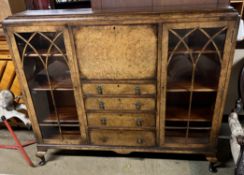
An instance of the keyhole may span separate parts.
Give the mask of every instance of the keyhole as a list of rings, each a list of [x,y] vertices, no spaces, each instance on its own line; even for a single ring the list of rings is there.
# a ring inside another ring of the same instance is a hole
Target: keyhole
[[[114,26],[113,29],[114,30],[117,28]]]

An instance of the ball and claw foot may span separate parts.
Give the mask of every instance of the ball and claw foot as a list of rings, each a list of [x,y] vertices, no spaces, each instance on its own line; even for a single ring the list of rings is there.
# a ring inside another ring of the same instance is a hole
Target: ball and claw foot
[[[209,166],[209,172],[213,173],[217,173],[217,169],[215,165],[215,163],[210,163]]]
[[[37,164],[40,166],[42,166],[46,164],[45,153],[46,152],[37,152],[36,154],[36,158],[37,156],[40,160],[41,159],[39,163]]]
[[[39,166],[43,166],[47,163],[46,162],[45,158],[41,158],[41,160],[38,164]]]

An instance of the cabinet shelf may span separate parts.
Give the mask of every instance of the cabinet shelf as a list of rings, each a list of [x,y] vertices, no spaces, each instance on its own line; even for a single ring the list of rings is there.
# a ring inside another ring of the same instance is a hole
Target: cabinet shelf
[[[195,133],[194,130],[190,130],[189,133],[188,137],[186,137],[186,130],[177,130],[173,129],[175,130],[166,130],[165,137],[165,142],[171,144],[204,144],[209,143],[209,130],[195,130]]]
[[[56,123],[40,123],[39,125],[43,127],[58,127],[59,125],[56,120]],[[76,121],[76,123],[60,123],[60,126],[63,127],[79,127],[79,125]]]
[[[174,107],[167,107],[166,114],[166,121],[188,121],[205,122],[210,122],[212,117],[211,114],[211,110],[208,108],[202,108],[192,109],[190,118],[188,120],[188,110],[182,108]]]
[[[77,131],[71,131],[67,132],[67,131],[62,133],[62,137],[60,134],[56,134],[45,138],[43,139],[47,141],[49,140],[51,142],[55,142],[56,140],[59,144],[61,142],[59,141],[63,139],[66,140],[76,140],[79,144],[80,134],[79,130]]]
[[[171,49],[169,50],[169,54],[172,54],[174,51],[174,54],[187,54],[191,53],[196,54],[202,53],[203,54],[216,54],[217,52],[216,50],[210,49],[205,49],[203,52],[202,49],[196,48],[197,49],[192,49],[188,50],[179,48],[177,50],[173,51],[173,49]],[[221,51],[220,51],[221,53],[223,52]]]
[[[188,128],[186,127],[169,126],[166,126],[165,129],[169,129],[170,131],[170,129],[175,130],[182,130],[186,129]],[[187,129],[193,130],[211,130],[211,127],[190,127]]]
[[[177,83],[168,83],[167,92],[192,92],[190,91],[197,92],[216,92],[217,90],[217,86],[211,85],[203,85],[198,83],[194,83],[194,85],[193,90],[190,83],[184,82],[179,82]]]
[[[56,51],[52,51],[51,53],[46,53],[46,50],[44,50],[38,49],[38,53],[32,52],[28,52],[23,55],[26,57],[40,57],[38,56],[45,57],[52,57],[50,56],[55,57],[61,57],[65,56],[66,58],[66,54],[65,51],[61,51],[65,54],[60,53]]]
[[[77,124],[78,128],[79,127],[79,123],[77,114],[76,113],[76,108],[74,107],[65,107],[61,108],[58,108],[57,111],[58,112],[61,126],[69,126],[70,123],[71,125],[77,127],[73,124]],[[58,126],[58,119],[55,114],[56,113],[52,113],[45,119],[41,122],[40,121],[40,126]]]
[[[195,137],[196,138],[190,138],[186,139],[185,137],[172,136],[168,136],[168,138],[166,135],[165,141],[166,143],[179,144],[205,144],[209,142],[209,136],[199,136],[199,138]]]
[[[58,91],[73,91],[73,88],[72,83],[70,79],[65,79],[67,80],[63,80],[62,82],[51,82],[51,86],[53,87],[50,87],[47,83],[42,85],[40,85],[36,87],[32,88],[32,90],[37,91],[49,91],[53,90]]]

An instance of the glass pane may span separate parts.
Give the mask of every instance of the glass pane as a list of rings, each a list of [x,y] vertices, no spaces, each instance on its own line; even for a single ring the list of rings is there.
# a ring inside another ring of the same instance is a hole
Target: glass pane
[[[185,144],[186,142],[186,130],[187,132],[186,128],[184,129],[178,128],[180,129],[176,128],[178,129],[167,129],[166,127],[165,134],[166,132],[165,139],[165,143],[169,144],[172,143]]]
[[[167,86],[168,90],[177,91],[175,90],[184,89],[189,89],[191,85],[192,77],[193,65],[189,55],[188,55],[178,54],[180,55],[176,55],[172,56],[171,60],[169,60],[168,67],[167,82]]]
[[[187,119],[188,117],[189,101],[190,97],[190,93],[188,92],[183,92],[173,93],[169,92],[167,93],[166,102],[167,106],[166,107],[166,120],[172,120],[176,119],[180,120],[183,119]]]
[[[45,122],[46,119],[50,117],[54,118],[54,121],[57,122],[58,120],[55,113],[55,104],[52,99],[51,92],[49,91],[38,91],[32,90],[31,92],[33,103],[35,107],[35,110],[39,123],[41,123]]]
[[[77,135],[80,131],[74,96],[73,88],[71,78],[70,71],[67,60],[67,56],[65,52],[64,40],[62,32],[48,32],[42,33],[36,32],[38,33],[15,33],[15,36],[22,61],[26,78],[28,83],[34,106],[38,121],[39,122],[43,138],[48,139],[53,138],[62,140],[65,139],[71,139],[75,138],[78,139]]]
[[[207,144],[209,143],[210,131],[211,130],[199,129],[189,129],[189,133],[187,141],[187,144]]]
[[[165,126],[166,130],[165,141],[167,143],[184,143],[186,142],[187,128],[187,123],[189,119],[189,115],[188,113],[189,109],[189,105],[190,93],[188,92],[169,92],[167,93],[166,102],[166,121]]]
[[[51,84],[52,88],[56,89],[72,89],[72,84],[70,75],[70,71],[68,66],[66,62],[63,58],[59,57],[49,57],[48,61],[48,65],[47,70]]]
[[[60,120],[62,124],[62,122],[71,123],[77,123],[78,125],[78,119],[76,109],[74,96],[73,91],[55,91],[53,92],[54,94],[55,102],[57,110],[59,116],[59,120]]]
[[[192,95],[191,115],[192,117],[197,115],[200,118],[205,116],[205,119],[210,121],[213,119],[211,118],[214,112],[216,98],[217,92],[195,92]]]
[[[27,79],[29,88],[32,89],[40,87],[48,84],[48,77],[47,72],[45,68],[45,64],[43,64],[45,60],[41,56],[41,58],[36,57],[30,58],[31,57],[26,57],[23,61],[24,71],[26,78]]]
[[[221,65],[220,61],[218,58],[217,54],[204,54],[199,57],[196,65],[195,76],[195,81],[194,88],[196,89],[199,87],[201,87],[213,89],[217,89],[220,75]]]
[[[61,127],[63,139],[70,140],[79,140],[81,139],[80,134],[80,128],[78,126],[72,125],[73,126],[69,125],[71,126],[63,126]]]
[[[42,135],[44,139],[61,139],[59,132],[59,127],[55,126],[42,126],[40,127]]]

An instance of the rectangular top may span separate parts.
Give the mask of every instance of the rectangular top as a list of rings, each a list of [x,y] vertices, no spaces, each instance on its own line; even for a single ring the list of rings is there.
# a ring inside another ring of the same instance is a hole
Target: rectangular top
[[[165,9],[140,9],[134,9],[133,12],[123,11],[118,12],[106,11],[94,11],[90,8],[84,9],[79,9],[45,10],[30,10],[18,13],[5,19],[2,26],[13,25],[46,25],[47,23],[52,24],[58,25],[74,23],[79,23],[85,25],[100,24],[104,24],[105,22],[116,23],[124,23],[127,21],[139,21],[139,19],[141,23],[146,23],[146,21],[171,21],[176,19],[174,18],[185,20],[195,19],[202,18],[206,18],[213,17],[211,18],[221,17],[230,18],[235,17],[239,14],[232,7],[228,6],[228,8],[208,9],[203,9],[199,10],[197,7],[193,10],[188,8],[181,8],[181,10],[176,10],[171,8]]]
[[[183,7],[187,7],[192,9],[196,9],[194,8],[197,7],[200,9],[213,8],[221,8],[226,7],[230,4],[230,0],[91,0],[92,9],[97,10],[103,11],[106,10],[112,10],[119,11],[121,10],[130,11],[131,8],[159,8],[161,9],[170,8],[174,9],[179,10]]]
[[[194,7],[194,8],[187,6],[182,6],[179,8],[174,7],[156,8],[134,8],[115,10],[105,10],[101,11],[93,10],[90,8],[86,8],[78,9],[80,8],[74,9],[64,9],[44,10],[29,10],[14,14],[9,18],[17,18],[21,17],[21,18],[25,17],[44,16],[53,16],[58,17],[56,16],[71,15],[98,15],[127,14],[138,14],[159,13],[168,13],[172,12],[173,13],[180,12],[178,13],[187,12],[233,12],[233,8],[229,6],[224,7],[220,8],[209,8],[207,5],[206,8],[204,8],[197,6]]]

